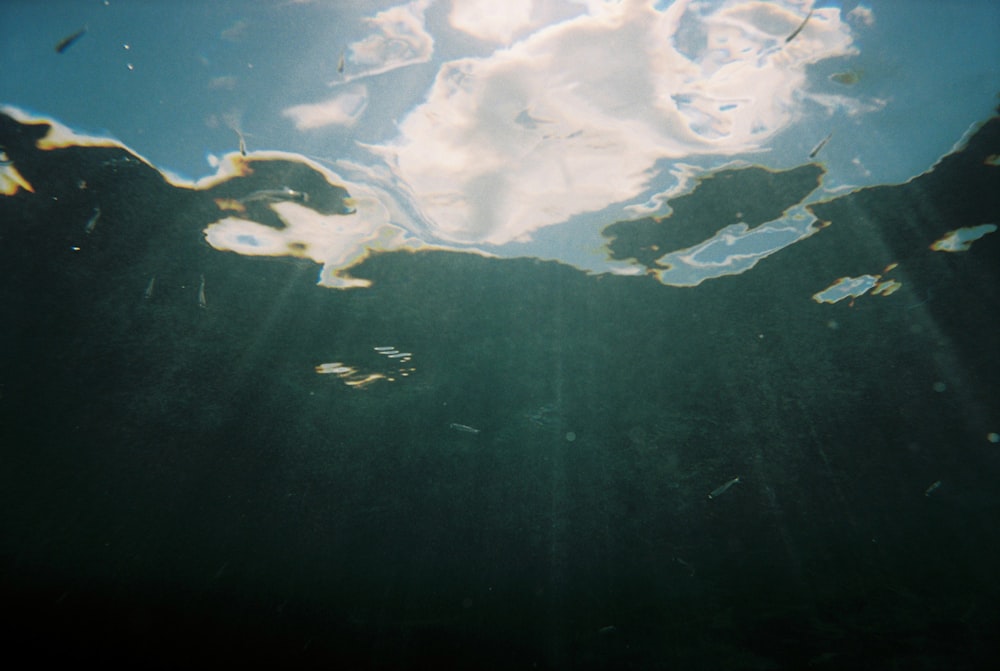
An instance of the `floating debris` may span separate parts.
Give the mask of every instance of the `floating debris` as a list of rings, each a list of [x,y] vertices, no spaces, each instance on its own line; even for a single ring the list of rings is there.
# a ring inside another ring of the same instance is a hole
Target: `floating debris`
[[[87,234],[91,234],[95,228],[97,224],[99,218],[101,214],[101,211],[99,207],[95,207],[92,215],[89,219],[85,227],[85,231]]]
[[[59,41],[55,47],[55,51],[60,54],[64,53],[87,32],[87,28],[85,27]]]
[[[205,290],[205,278],[203,274],[200,277],[200,283],[198,297],[198,303],[200,308],[207,308],[207,302]]]
[[[480,433],[479,429],[467,425],[456,423],[452,423],[448,426],[454,430],[465,433],[476,434]]]
[[[816,157],[819,152],[827,143],[831,138],[833,133],[831,131],[827,136],[820,141],[811,151],[808,156],[811,159]]]
[[[732,486],[740,482],[740,478],[737,476],[711,491],[707,498],[712,499],[716,498],[727,492]]]
[[[233,128],[234,132],[238,135],[239,149],[241,156],[246,157],[247,155],[247,151],[245,139],[242,133],[237,129]]]
[[[152,276],[149,281],[144,292],[144,299],[149,300],[153,296],[155,285],[156,277]]]
[[[802,22],[790,35],[786,37],[785,42],[786,44],[793,40],[804,28],[810,19],[813,14],[814,10],[811,9],[808,13],[805,18]]]
[[[852,70],[847,72],[837,73],[830,75],[829,79],[839,84],[847,86],[852,86],[858,83],[862,75],[861,71]]]

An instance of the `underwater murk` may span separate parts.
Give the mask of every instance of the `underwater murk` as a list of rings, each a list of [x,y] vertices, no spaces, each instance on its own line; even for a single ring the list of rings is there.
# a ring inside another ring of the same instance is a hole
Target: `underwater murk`
[[[510,0],[170,4],[103,1],[42,10],[24,2],[1,8],[0,141],[0,580],[11,650],[56,663],[146,664],[253,663],[353,668],[614,669],[982,669],[997,653],[1000,546],[1000,359],[1000,146],[995,3],[705,2]]]

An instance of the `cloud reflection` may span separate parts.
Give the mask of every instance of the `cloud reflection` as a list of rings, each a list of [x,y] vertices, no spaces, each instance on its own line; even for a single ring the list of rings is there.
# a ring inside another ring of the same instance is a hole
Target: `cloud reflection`
[[[453,0],[449,21],[451,27],[483,40],[506,44],[510,42],[516,33],[530,25],[533,6],[532,0],[506,0],[500,3],[493,0]]]
[[[365,22],[374,30],[368,36],[349,45],[345,58],[344,71],[341,78],[330,82],[334,85],[362,77],[380,74],[402,67],[429,61],[433,52],[434,39],[426,29],[424,13],[430,4],[430,0],[415,0],[407,4],[390,8],[380,12]]]
[[[350,126],[358,119],[367,107],[368,95],[366,87],[362,85],[354,85],[323,102],[311,104],[303,104],[290,107],[283,111],[283,115],[292,119],[297,129],[302,130],[317,128],[330,125],[337,125]]]
[[[432,234],[446,242],[499,244],[528,239],[538,229],[636,197],[648,186],[659,160],[702,154],[731,155],[758,149],[801,114],[806,65],[852,52],[850,32],[835,8],[817,9],[802,33],[787,46],[784,38],[802,22],[801,7],[746,1],[708,11],[705,4],[681,0],[661,9],[650,0],[624,0],[618,3],[591,2],[590,13],[539,29],[520,42],[485,57],[457,59],[443,64],[426,99],[399,123],[399,137],[377,148],[387,158],[401,187],[409,192]],[[678,49],[678,37],[683,37],[684,51]]]

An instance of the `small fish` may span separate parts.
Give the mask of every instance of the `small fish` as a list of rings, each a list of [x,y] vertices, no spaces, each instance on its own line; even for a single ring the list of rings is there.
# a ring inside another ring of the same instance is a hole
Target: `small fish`
[[[378,352],[393,352],[397,350],[392,346],[377,346],[372,349]]]
[[[460,432],[475,434],[481,433],[479,429],[467,425],[456,423],[448,424],[450,428]]]
[[[814,10],[811,9],[808,13],[806,17],[802,22],[785,40],[786,44],[795,38],[804,28],[813,14]]]
[[[153,296],[155,285],[156,277],[152,276],[149,281],[144,292],[144,299],[149,300]]]
[[[715,489],[708,495],[708,499],[713,499],[719,497],[727,491],[734,485],[740,482],[740,478],[737,476],[728,481]]]
[[[929,496],[942,485],[942,481],[938,480],[933,483],[926,489],[924,493],[925,497]]]
[[[387,353],[388,357],[393,359],[400,358],[411,357],[413,353],[405,352],[402,353],[398,352],[397,353],[389,354]]]
[[[200,278],[200,283],[198,297],[198,303],[200,308],[207,308],[207,303],[205,289],[205,278],[203,273]]]
[[[345,59],[345,54],[341,52],[337,65],[337,70],[338,74],[343,74],[345,69],[346,64]]]
[[[89,219],[85,227],[85,232],[90,235],[94,230],[97,224],[99,218],[101,214],[101,211],[99,207],[95,207],[92,215]]]
[[[819,152],[832,137],[832,131],[814,147],[808,156],[811,159],[816,157]]]
[[[284,187],[280,189],[266,189],[253,192],[242,198],[237,199],[240,203],[244,204],[252,202],[280,202],[289,201],[308,202],[308,194],[303,192],[296,191],[288,187]]]
[[[60,54],[65,52],[78,40],[87,32],[87,28],[85,27],[59,41],[55,47],[55,51]]]

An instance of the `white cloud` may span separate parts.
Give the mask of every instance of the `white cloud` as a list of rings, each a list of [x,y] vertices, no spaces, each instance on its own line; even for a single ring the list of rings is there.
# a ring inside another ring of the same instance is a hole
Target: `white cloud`
[[[857,23],[867,26],[873,25],[875,20],[874,15],[871,9],[862,5],[858,5],[847,14],[848,18]]]
[[[452,7],[449,17],[450,26],[482,40],[506,44],[510,42],[515,34],[530,25],[533,5],[533,0],[506,0],[499,2],[495,0],[452,0]]]
[[[335,85],[361,77],[379,74],[406,66],[429,61],[433,52],[434,39],[426,29],[424,13],[431,0],[415,0],[409,3],[384,10],[366,21],[374,31],[362,40],[350,44],[345,54],[344,71],[339,79],[329,83]]]
[[[348,126],[354,123],[364,111],[367,105],[367,89],[362,85],[356,85],[323,102],[293,106],[283,110],[282,114],[292,119],[297,129],[302,130],[317,128],[330,125],[341,125]]]
[[[851,37],[836,8],[816,9],[806,29],[786,46],[785,39],[804,17],[775,3],[751,2],[732,4],[704,17],[700,6],[681,0],[661,10],[650,0],[590,3],[592,12],[542,29],[517,44],[487,57],[456,60],[443,65],[426,100],[401,122],[399,138],[380,148],[437,238],[456,242],[501,244],[530,238],[532,231],[635,197],[646,188],[658,159],[710,153],[729,155],[759,148],[800,114],[806,64],[850,52]],[[702,35],[702,48],[681,54],[672,41],[682,25],[687,33]]]

